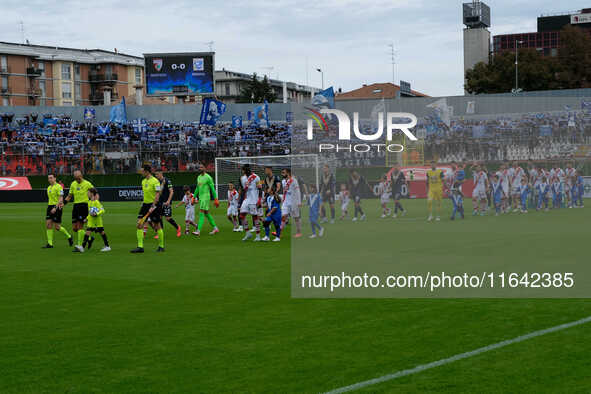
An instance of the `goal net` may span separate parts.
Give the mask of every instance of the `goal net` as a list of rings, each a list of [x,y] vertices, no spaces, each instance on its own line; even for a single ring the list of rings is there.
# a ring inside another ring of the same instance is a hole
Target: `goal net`
[[[227,200],[228,183],[233,183],[237,189],[242,174],[241,169],[244,164],[249,164],[253,172],[263,180],[265,176],[265,167],[271,167],[273,174],[281,177],[281,170],[284,168],[290,168],[292,173],[298,180],[302,191],[306,192],[306,185],[315,185],[318,190],[321,163],[317,154],[302,154],[298,155],[264,156],[236,157],[223,157],[215,159],[215,179],[216,191],[220,200]]]

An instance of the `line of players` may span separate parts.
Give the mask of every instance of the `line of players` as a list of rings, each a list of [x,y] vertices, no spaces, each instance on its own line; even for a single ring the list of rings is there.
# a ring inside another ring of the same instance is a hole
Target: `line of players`
[[[584,184],[581,173],[575,169],[571,163],[567,164],[565,170],[555,166],[550,169],[537,167],[531,162],[525,171],[517,161],[510,164],[505,161],[496,172],[489,173],[485,166],[475,163],[470,166],[473,174],[474,186],[472,194],[473,208],[473,215],[485,215],[491,205],[495,210],[495,216],[503,213],[516,212],[527,213],[529,207],[533,207],[537,210],[559,209],[563,207],[574,208],[583,207]],[[462,192],[461,187],[465,178],[465,171],[466,165],[452,163],[452,172],[445,180],[446,187],[454,205],[453,219],[456,210],[461,210],[463,218]]]

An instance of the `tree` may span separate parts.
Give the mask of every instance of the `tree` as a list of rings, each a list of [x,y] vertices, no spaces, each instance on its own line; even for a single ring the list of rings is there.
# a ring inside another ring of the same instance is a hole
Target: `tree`
[[[466,75],[466,83],[465,87],[468,92],[473,94],[494,93],[503,93],[510,92],[515,86],[515,54],[511,52],[503,52],[493,56],[488,64],[481,62],[475,65],[473,69],[467,70]],[[555,73],[555,61],[551,58],[544,58],[538,51],[531,49],[521,49],[518,54],[519,60],[518,87],[527,91],[553,89],[557,88]]]
[[[238,103],[261,103],[265,101],[274,102],[277,100],[277,95],[271,86],[266,75],[261,81],[254,72],[252,77],[247,84],[243,87],[237,100]]]
[[[591,38],[588,33],[581,29],[569,25],[560,32],[560,49],[557,57],[545,56],[533,49],[519,49],[519,79],[518,87],[526,91],[541,90],[567,89],[591,87]],[[515,86],[515,52],[502,52],[492,56],[488,65],[482,62],[477,64],[471,69],[466,71],[466,79],[465,90],[472,94],[495,93],[503,93],[510,92]]]
[[[558,79],[562,87],[568,89],[591,87],[591,38],[588,32],[576,27],[568,25],[560,32],[560,49],[558,55],[558,59],[561,65],[561,68],[558,74]]]

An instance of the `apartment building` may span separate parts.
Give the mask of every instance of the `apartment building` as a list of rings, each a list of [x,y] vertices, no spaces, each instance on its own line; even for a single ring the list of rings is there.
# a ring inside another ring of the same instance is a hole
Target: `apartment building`
[[[0,42],[0,106],[36,105],[47,106],[96,105],[108,105],[119,100],[124,96],[132,98],[136,101],[144,95],[143,87],[144,75],[144,58],[123,54],[116,51],[109,51],[98,49],[80,49]]]

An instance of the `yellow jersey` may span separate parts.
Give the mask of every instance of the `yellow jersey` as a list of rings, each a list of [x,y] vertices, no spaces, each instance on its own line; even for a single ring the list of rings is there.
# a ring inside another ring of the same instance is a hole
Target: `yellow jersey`
[[[94,187],[89,181],[83,179],[82,182],[73,181],[71,185],[69,190],[69,194],[74,196],[74,204],[83,203],[88,203],[89,200],[88,195],[88,190]]]
[[[427,175],[429,187],[431,189],[442,189],[443,185],[443,171],[439,169],[435,169],[437,170],[429,170],[427,171]]]
[[[148,177],[150,178],[145,178],[142,180],[143,200],[143,204],[151,204],[155,202],[155,196],[161,189],[159,180],[153,176]]]
[[[58,205],[60,196],[63,196],[63,189],[61,185],[56,182],[55,184],[48,186],[47,190],[48,200],[48,205]]]
[[[87,227],[92,228],[96,228],[103,227],[103,221],[102,216],[105,211],[102,205],[99,200],[92,200],[88,202],[89,208],[89,213],[92,208],[97,208],[97,216],[93,216],[89,214],[87,218]]]

